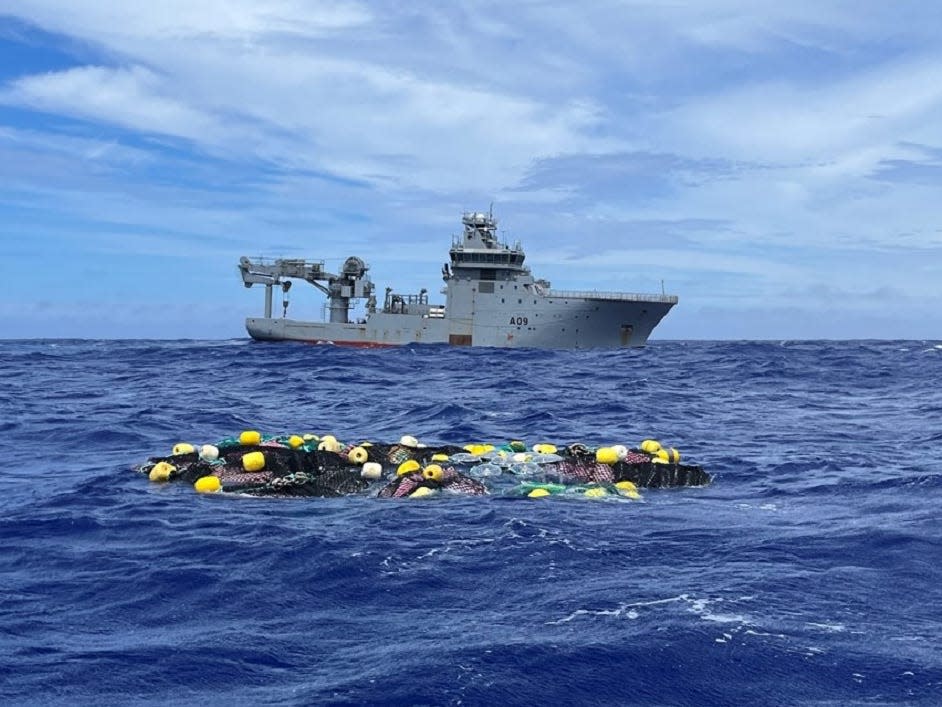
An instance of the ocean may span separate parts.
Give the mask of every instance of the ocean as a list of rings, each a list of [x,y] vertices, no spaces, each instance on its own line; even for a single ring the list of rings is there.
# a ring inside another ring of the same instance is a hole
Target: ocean
[[[942,705],[942,345],[934,341],[652,342],[643,350],[593,351],[488,350],[423,346],[376,350],[232,341],[41,341],[0,341],[0,567],[0,700],[1,704],[676,705]],[[641,501],[492,496],[383,499],[372,496],[285,499],[196,494],[188,483],[154,484],[133,468],[180,442],[210,443],[243,431],[332,433],[342,440],[394,441],[409,433],[428,443],[536,442],[634,445],[654,437],[714,475],[705,488],[643,489]]]

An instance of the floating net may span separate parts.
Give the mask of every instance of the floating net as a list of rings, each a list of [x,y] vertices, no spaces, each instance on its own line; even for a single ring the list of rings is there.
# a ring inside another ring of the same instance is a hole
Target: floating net
[[[711,483],[711,476],[699,466],[681,463],[679,451],[646,439],[636,448],[619,444],[595,448],[580,444],[561,446],[545,443],[529,446],[519,440],[502,444],[426,445],[407,435],[396,443],[343,444],[330,435],[292,435],[266,436],[251,430],[199,448],[186,443],[177,444],[169,455],[152,457],[136,468],[154,483],[177,482],[192,484],[197,491],[285,497],[336,497],[360,494],[386,498],[416,498],[440,494],[489,495],[536,498],[561,494],[598,498],[640,498],[639,489],[702,486]]]

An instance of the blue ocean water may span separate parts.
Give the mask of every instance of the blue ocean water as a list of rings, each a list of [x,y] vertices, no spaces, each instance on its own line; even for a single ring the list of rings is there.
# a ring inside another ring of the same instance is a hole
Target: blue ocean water
[[[942,346],[937,342],[653,342],[644,350],[562,352],[421,347],[363,350],[241,341],[216,342],[90,341],[0,341],[0,484],[0,701],[4,704],[503,704],[810,705],[942,704],[942,390]],[[639,502],[484,497],[387,500],[369,497],[280,499],[198,495],[186,484],[153,485],[131,468],[180,441],[211,442],[250,427],[270,433],[308,431],[392,442],[407,432],[429,442],[494,441],[628,443],[654,436],[715,475],[708,487],[644,491]]]

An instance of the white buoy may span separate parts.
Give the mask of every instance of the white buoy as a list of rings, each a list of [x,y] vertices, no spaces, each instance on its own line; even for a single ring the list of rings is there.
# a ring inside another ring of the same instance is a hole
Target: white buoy
[[[382,466],[376,462],[367,462],[363,464],[361,471],[361,478],[372,480],[379,480],[382,476]]]

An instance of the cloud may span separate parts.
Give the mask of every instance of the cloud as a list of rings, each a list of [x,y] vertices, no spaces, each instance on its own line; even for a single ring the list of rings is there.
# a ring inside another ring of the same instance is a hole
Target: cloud
[[[741,171],[742,167],[725,159],[691,159],[675,154],[640,151],[593,155],[561,155],[535,161],[515,191],[530,191],[551,190],[569,195],[569,205],[601,202],[613,200],[635,204],[644,204],[656,199],[671,198],[684,188],[698,185],[706,181],[726,179]]]
[[[942,148],[932,147],[925,145],[906,144],[900,147],[907,149],[910,153],[909,158],[885,159],[880,161],[871,176],[874,180],[893,183],[914,184],[929,186],[937,186],[942,178]]]
[[[591,136],[600,109],[590,100],[579,97],[559,102],[503,92],[484,81],[457,82],[396,64],[397,50],[383,56],[346,58],[352,28],[376,38],[381,29],[363,27],[371,17],[358,6],[329,2],[327,14],[300,3],[236,3],[226,9],[182,6],[179,13],[112,6],[120,20],[98,8],[74,7],[60,16],[48,4],[21,10],[26,19],[42,24],[46,29],[77,34],[124,58],[120,67],[84,66],[59,72],[19,77],[1,94],[3,103],[189,140],[199,149],[270,162],[295,170],[316,170],[390,187],[459,189],[483,184],[505,185],[515,183],[535,156],[603,147],[612,141]],[[322,45],[296,41],[299,36],[311,38],[325,34],[342,41],[340,52],[330,53]]]
[[[662,135],[669,133],[676,143],[678,136],[686,153],[708,156],[719,154],[736,158],[786,164],[823,164],[874,145],[890,153],[896,150],[900,135],[921,133],[926,118],[938,119],[942,110],[942,56],[926,55],[870,69],[836,81],[763,81],[713,94],[691,102],[664,116]],[[871,151],[872,158],[855,167],[858,171],[872,165],[879,152]]]
[[[106,45],[121,47],[137,40],[155,40],[204,39],[250,41],[255,38],[276,34],[316,37],[341,29],[359,26],[370,20],[370,13],[363,3],[339,0],[206,0],[195,4],[186,0],[165,0],[158,4],[130,4],[116,0],[105,0],[93,3],[63,3],[56,0],[8,0],[4,11],[55,32],[80,37]]]
[[[161,94],[160,79],[152,72],[140,67],[119,69],[91,66],[71,69],[64,71],[24,77],[12,82],[9,89],[0,94],[0,102],[52,113],[59,113],[111,123],[126,128],[155,132],[187,138],[194,138],[224,130],[210,116],[171,97]]]

